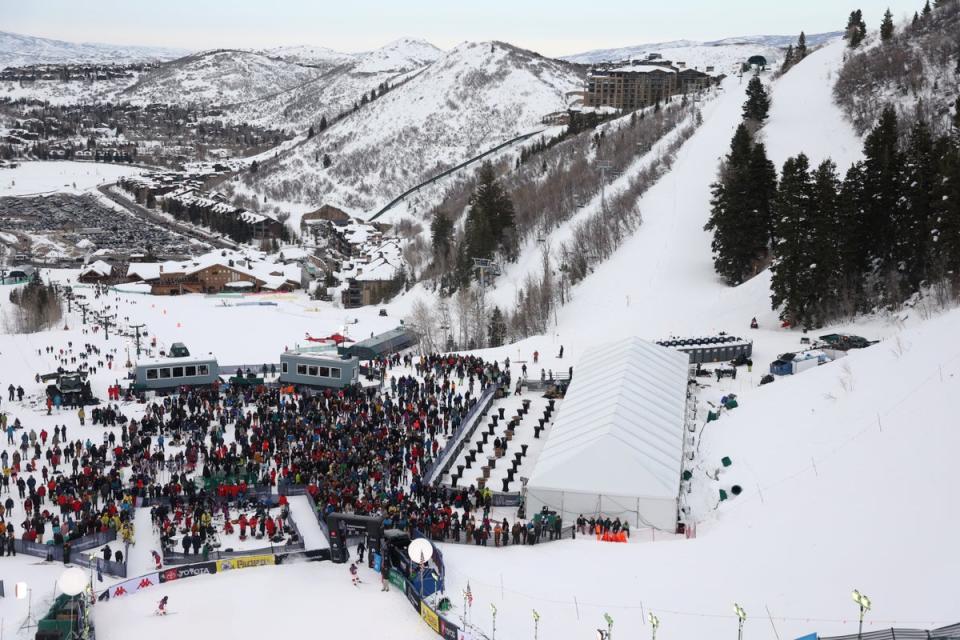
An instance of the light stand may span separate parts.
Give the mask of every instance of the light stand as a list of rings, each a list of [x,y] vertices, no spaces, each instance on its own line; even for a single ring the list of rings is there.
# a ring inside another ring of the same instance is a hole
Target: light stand
[[[491,640],[495,640],[496,622],[497,608],[492,602],[490,605],[492,613],[492,631]]]
[[[852,593],[852,600],[859,605],[859,615],[858,640],[862,639],[862,629],[865,613],[870,610],[872,604],[870,598],[855,589]]]
[[[612,640],[612,633],[613,621],[612,617],[607,613],[603,614],[604,619],[607,624],[606,640]]]
[[[746,619],[747,615],[745,611],[738,603],[734,603],[734,611],[738,619],[738,640],[742,640],[743,628],[744,623]]]
[[[21,583],[22,587],[18,584],[17,597],[19,599],[23,599],[22,591],[26,593],[25,597],[28,599],[28,614],[25,620],[18,629],[23,630],[27,630],[38,627],[38,624],[32,613],[32,588],[28,587],[25,583]]]
[[[538,624],[540,617],[537,611],[533,609],[534,631],[534,640],[537,640],[538,636]]]
[[[659,618],[651,612],[648,613],[648,619],[651,625],[652,629],[652,640],[656,640],[656,636],[658,628],[660,624]]]

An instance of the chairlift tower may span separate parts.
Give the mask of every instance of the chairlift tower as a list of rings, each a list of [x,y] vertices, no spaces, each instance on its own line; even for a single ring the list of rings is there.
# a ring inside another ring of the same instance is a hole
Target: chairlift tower
[[[610,161],[604,160],[599,160],[597,165],[601,175],[601,211],[606,211],[605,196],[606,176],[606,172],[612,169],[613,165]]]

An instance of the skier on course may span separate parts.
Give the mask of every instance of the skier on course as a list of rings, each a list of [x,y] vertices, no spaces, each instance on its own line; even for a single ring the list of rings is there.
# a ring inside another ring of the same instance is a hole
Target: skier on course
[[[155,615],[167,615],[166,607],[168,603],[168,596],[164,596],[159,602],[158,605],[157,610]]]
[[[162,558],[156,550],[151,551],[155,566],[156,570],[160,570],[162,567]]]
[[[358,586],[362,582],[359,577],[358,573],[358,569],[356,563],[351,563],[350,571],[352,578],[352,582],[353,586]]]

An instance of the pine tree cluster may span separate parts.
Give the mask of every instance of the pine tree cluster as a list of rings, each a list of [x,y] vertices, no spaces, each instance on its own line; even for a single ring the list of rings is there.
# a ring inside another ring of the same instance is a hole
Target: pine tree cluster
[[[828,159],[812,170],[804,153],[785,161],[773,207],[772,303],[786,322],[805,327],[815,327],[842,316],[900,304],[922,289],[935,285],[955,296],[960,289],[960,125],[949,135],[934,139],[924,121],[914,122],[904,143],[900,141],[896,111],[889,106],[864,142],[864,160],[850,167],[842,181],[834,163]]]

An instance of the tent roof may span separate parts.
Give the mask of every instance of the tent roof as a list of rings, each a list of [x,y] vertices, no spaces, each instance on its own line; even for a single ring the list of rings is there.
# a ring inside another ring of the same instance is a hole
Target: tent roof
[[[677,498],[680,482],[689,359],[686,354],[635,337],[597,347],[579,362],[565,399],[559,405],[557,416],[528,483],[530,489],[549,489],[644,498]]]

